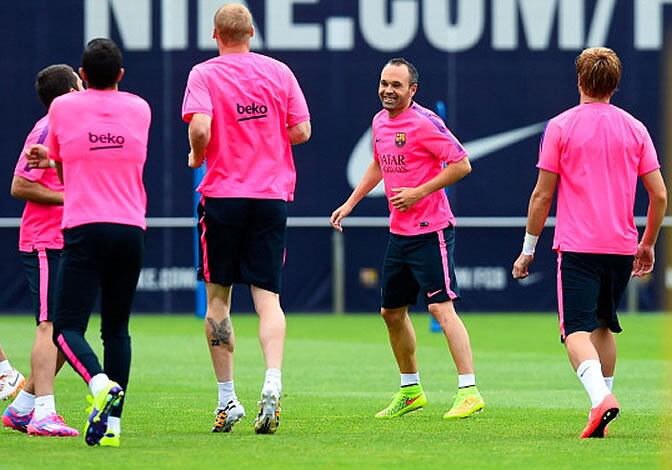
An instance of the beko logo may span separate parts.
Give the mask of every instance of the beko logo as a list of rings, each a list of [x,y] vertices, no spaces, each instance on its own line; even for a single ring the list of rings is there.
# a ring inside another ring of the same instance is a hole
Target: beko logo
[[[238,114],[243,116],[238,119],[238,121],[245,121],[253,119],[266,118],[267,116],[268,109],[266,105],[253,103],[249,105],[245,105],[237,104],[236,109]]]
[[[88,150],[101,150],[108,149],[123,148],[125,142],[125,138],[120,135],[114,135],[110,133],[100,134],[95,134],[89,131],[88,135],[90,144],[98,144],[95,146],[91,146]]]

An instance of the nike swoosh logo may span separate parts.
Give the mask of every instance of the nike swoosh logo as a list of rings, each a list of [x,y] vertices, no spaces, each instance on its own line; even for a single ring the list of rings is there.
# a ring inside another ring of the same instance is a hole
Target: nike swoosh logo
[[[469,155],[471,162],[499,151],[507,147],[515,144],[543,131],[545,121],[498,133],[462,144]],[[350,156],[346,170],[347,180],[351,187],[355,188],[371,161],[372,157],[372,131],[369,127],[356,144]],[[385,195],[382,181],[366,197],[381,197]]]
[[[432,292],[427,292],[427,297],[430,298],[440,293],[444,289],[439,289],[439,290]]]
[[[421,396],[417,396],[411,399],[406,398],[406,404],[407,406],[412,404]]]
[[[8,381],[8,382],[10,386],[11,387],[15,387],[18,382],[19,378],[18,373],[15,377],[15,379],[13,383]]]
[[[538,273],[532,273],[527,276],[527,277],[518,280],[519,284],[525,287],[535,284],[543,280],[544,278],[544,274],[542,273],[536,272]]]

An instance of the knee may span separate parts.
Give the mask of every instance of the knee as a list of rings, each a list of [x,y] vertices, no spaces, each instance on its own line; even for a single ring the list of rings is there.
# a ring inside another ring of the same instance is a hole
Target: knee
[[[380,314],[385,322],[388,326],[396,326],[401,325],[405,321],[406,311],[405,309],[393,309],[381,308]]]
[[[36,330],[38,335],[43,336],[53,336],[54,326],[53,328],[53,323],[48,321],[43,321],[38,324]]]

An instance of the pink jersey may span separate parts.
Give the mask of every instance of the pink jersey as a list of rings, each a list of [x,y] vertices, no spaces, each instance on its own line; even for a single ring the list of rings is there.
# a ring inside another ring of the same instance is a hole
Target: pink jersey
[[[19,235],[19,250],[25,252],[31,252],[36,249],[61,249],[63,245],[63,238],[61,228],[63,213],[63,206],[43,204],[27,201],[23,212]],[[14,175],[39,184],[50,190],[62,192],[63,188],[56,170],[52,168],[45,169],[29,168],[25,152],[30,145],[45,142],[49,128],[49,121],[47,115],[36,123],[25,142],[14,171]]]
[[[296,180],[296,173],[287,128],[309,120],[310,116],[304,96],[294,75],[286,65],[267,56],[251,53],[226,54],[196,65],[190,73],[183,100],[182,115],[185,122],[190,122],[193,115],[197,113],[212,116],[211,139],[205,153],[207,169],[198,191],[207,197],[234,197],[268,199],[293,200]]]
[[[413,102],[410,107],[394,118],[390,119],[388,111],[383,110],[374,116],[372,125],[374,158],[379,164],[382,170],[386,195],[388,200],[397,193],[392,192],[392,188],[416,187],[436,177],[442,170],[444,165],[461,161],[467,157],[467,153],[459,142],[435,113]],[[389,204],[391,233],[408,236],[433,232],[457,224],[444,190],[438,190],[422,199],[403,213]]]
[[[638,177],[660,168],[655,149],[645,126],[622,109],[606,103],[589,103],[576,106],[548,121],[541,143],[538,168],[558,174],[557,221],[553,248],[557,250],[574,252],[631,255],[637,252],[638,233],[634,223],[633,210]]]
[[[147,153],[148,134],[151,118],[150,106],[141,98],[132,94],[118,91],[89,89],[83,92],[65,94],[53,101],[49,111],[50,127],[47,142],[50,152],[50,159],[63,162],[64,190],[64,206],[63,229],[90,223],[112,223],[130,225],[145,228],[146,196],[142,176]]]

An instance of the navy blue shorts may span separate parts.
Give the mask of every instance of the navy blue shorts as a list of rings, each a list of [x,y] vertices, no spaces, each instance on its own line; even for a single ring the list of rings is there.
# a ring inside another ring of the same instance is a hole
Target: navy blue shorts
[[[206,198],[198,206],[200,244],[198,275],[199,280],[227,286],[237,283],[252,285],[279,294],[281,287],[281,276],[285,253],[286,239],[287,202],[280,200],[237,198]]]
[[[37,249],[31,252],[20,252],[29,287],[31,299],[36,321],[38,325],[42,322],[47,321],[53,321],[53,317],[55,310],[55,289],[56,281],[61,254],[61,250],[55,249]]]
[[[455,238],[455,231],[452,226],[432,233],[413,236],[405,236],[390,234],[388,245],[383,267],[382,282],[382,308],[397,308],[417,303],[418,293],[423,297],[426,305],[459,299],[459,292],[455,274],[453,257]]]
[[[596,329],[606,327],[617,334],[622,331],[616,311],[630,279],[634,256],[625,255],[558,252],[557,290],[558,294],[558,307],[561,341],[574,332],[591,332]]]

